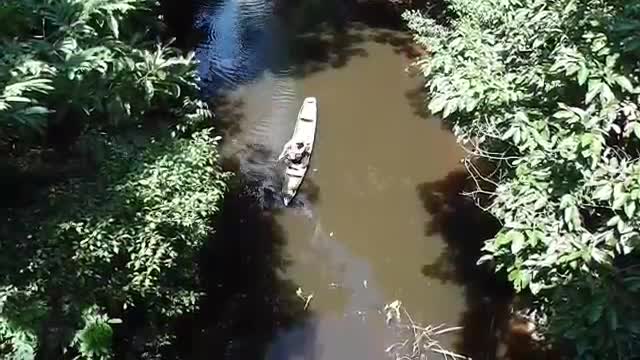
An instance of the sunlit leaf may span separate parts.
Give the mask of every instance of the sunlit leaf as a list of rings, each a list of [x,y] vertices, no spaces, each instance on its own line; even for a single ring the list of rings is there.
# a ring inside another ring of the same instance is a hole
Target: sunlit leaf
[[[620,75],[615,78],[616,83],[623,89],[631,93],[634,92],[634,87],[631,82],[628,78],[622,75]]]
[[[525,239],[523,234],[519,232],[513,231],[510,232],[511,244],[511,249],[512,253],[516,255],[520,253],[520,252],[524,247],[525,243]]]
[[[585,98],[585,102],[586,104],[590,104],[593,100],[600,92],[602,88],[603,83],[601,81],[593,79],[588,82],[589,86],[588,87],[589,89],[587,93]]]
[[[516,127],[512,127],[504,133],[501,137],[502,140],[507,140],[513,137],[513,136],[518,129]]]
[[[583,64],[581,64],[580,69],[577,76],[578,81],[579,85],[581,85],[585,84],[588,78],[589,74],[589,69]]]
[[[628,218],[633,218],[634,215],[636,210],[636,202],[634,201],[628,201],[624,206],[624,211]]]
[[[605,184],[605,185],[601,187],[594,193],[594,197],[599,200],[606,200],[610,199],[613,192],[613,187],[609,184]]]
[[[575,118],[577,117],[575,113],[571,111],[566,110],[562,110],[557,112],[553,115],[554,118],[563,119],[570,119]]]
[[[615,96],[611,89],[607,84],[603,83],[602,83],[600,87],[600,96],[604,104],[607,104],[615,99]]]
[[[493,260],[493,256],[494,255],[486,254],[482,256],[477,260],[477,265],[480,265],[490,261]]]
[[[109,27],[113,33],[113,34],[115,38],[119,38],[119,25],[117,19],[112,15],[111,15],[107,17]]]
[[[616,215],[609,219],[607,223],[607,226],[615,226],[620,221],[620,217]]]
[[[443,118],[447,118],[450,114],[456,111],[457,107],[457,99],[449,99],[446,104],[443,113]]]
[[[436,97],[430,101],[429,105],[428,107],[431,113],[436,114],[442,111],[446,105],[447,104],[447,100],[445,97],[441,96],[440,97]]]

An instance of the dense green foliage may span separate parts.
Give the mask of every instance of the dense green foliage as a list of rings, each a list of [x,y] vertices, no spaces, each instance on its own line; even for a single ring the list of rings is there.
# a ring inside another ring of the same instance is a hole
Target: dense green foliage
[[[416,12],[407,12],[405,16],[417,39],[430,53],[419,62],[430,91],[429,109],[445,118],[469,153],[467,165],[480,188],[472,194],[503,224],[501,231],[485,244],[482,262],[488,261],[507,274],[517,291],[527,290],[547,316],[547,332],[557,341],[567,340],[575,345],[577,357],[583,359],[629,359],[640,354],[640,121],[640,2],[618,0],[564,0],[551,2],[542,0],[448,0],[448,11],[453,15],[448,24],[443,25]],[[489,178],[474,165],[478,159],[491,162],[496,168]]]
[[[0,96],[0,135],[3,141],[23,141],[30,130],[42,130],[48,125],[71,121],[81,126],[90,121],[94,126],[117,125],[128,120],[137,120],[150,109],[159,110],[181,109],[186,96],[192,96],[197,88],[191,55],[184,57],[171,48],[155,44],[147,30],[157,28],[154,16],[150,11],[157,4],[149,0],[9,0],[3,2],[0,11],[0,45],[3,50],[0,56],[0,82],[2,89]]]
[[[206,131],[194,133],[193,138],[175,139],[168,137],[164,141],[143,144],[144,150],[132,145],[116,144],[105,138],[106,159],[93,180],[71,178],[46,190],[47,204],[39,203],[32,207],[7,213],[9,223],[1,235],[4,241],[1,268],[4,275],[1,289],[4,335],[21,348],[36,346],[35,339],[43,322],[47,321],[50,331],[57,327],[76,326],[79,314],[99,305],[110,314],[121,314],[129,307],[140,307],[160,325],[172,318],[193,310],[199,295],[197,268],[194,263],[197,252],[211,233],[210,222],[222,195],[224,177],[217,165],[216,142]],[[79,339],[96,337],[85,328]],[[87,346],[79,340],[80,347]]]
[[[0,357],[8,359],[58,358],[103,359],[113,357],[116,338],[128,337],[119,349],[136,357],[157,358],[171,341],[173,320],[194,309],[201,294],[196,256],[212,232],[212,217],[218,210],[227,177],[218,166],[217,141],[206,123],[212,118],[206,105],[196,99],[198,88],[194,60],[154,38],[162,34],[154,0],[10,0],[0,3],[0,143],[4,185],[0,233]],[[62,142],[63,147],[49,148]]]

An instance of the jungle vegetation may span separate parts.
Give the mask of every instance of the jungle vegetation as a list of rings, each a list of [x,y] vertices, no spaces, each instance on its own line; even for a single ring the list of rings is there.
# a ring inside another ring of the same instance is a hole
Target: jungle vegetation
[[[184,54],[172,46],[155,0],[5,0],[0,5],[0,170],[2,174],[2,219],[0,227],[0,358],[22,360],[45,358],[107,359],[113,357],[115,348],[136,358],[157,358],[171,342],[173,321],[196,307],[201,293],[196,263],[197,252],[212,233],[212,216],[217,212],[226,187],[227,175],[218,167],[217,138],[210,127],[212,115],[206,104],[198,100],[198,81],[193,54]]]
[[[544,320],[539,324],[552,342],[571,344],[579,359],[630,359],[640,354],[640,149],[640,3],[631,1],[611,0],[564,0],[551,2],[542,0],[447,0],[446,20],[431,18],[418,11],[408,11],[404,16],[418,41],[429,53],[417,62],[425,78],[429,92],[428,109],[444,118],[468,152],[465,163],[477,186],[471,194],[477,203],[501,222],[501,230],[484,245],[484,255],[479,262],[492,264],[497,271],[505,274],[518,292],[528,295]],[[481,170],[477,163],[490,164],[491,172]]]

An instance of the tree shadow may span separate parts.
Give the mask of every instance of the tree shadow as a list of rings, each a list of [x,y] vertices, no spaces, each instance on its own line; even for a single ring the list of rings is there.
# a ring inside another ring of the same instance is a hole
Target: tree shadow
[[[293,74],[297,77],[304,77],[327,69],[344,67],[353,58],[370,56],[362,45],[369,41],[391,46],[394,52],[402,55],[409,59],[415,59],[425,54],[420,47],[415,45],[411,35],[400,30],[405,30],[405,24],[400,15],[403,9],[388,1],[325,1],[320,4],[314,1],[301,1],[292,0],[283,2],[290,4],[290,8],[280,13],[291,33],[296,34],[288,41],[293,45],[291,50]],[[289,19],[308,18],[312,20],[291,20]]]
[[[216,230],[202,253],[200,263],[202,284],[206,294],[199,307],[199,311],[184,319],[179,329],[179,355],[189,359],[252,359],[265,358],[270,343],[281,330],[303,323],[310,313],[304,309],[304,301],[296,296],[297,285],[283,277],[289,261],[284,253],[285,237],[283,230],[273,218],[273,213],[260,207],[239,178],[226,197],[220,215],[215,221]],[[314,337],[313,328],[305,328],[304,336],[311,342]],[[297,353],[305,351],[301,343],[299,348],[287,348],[289,352]]]
[[[221,60],[217,58],[214,40],[202,36],[203,28],[196,26],[188,26],[187,21],[195,22],[193,14],[171,14],[170,10],[176,8],[175,1],[165,0],[164,8],[170,27],[183,38],[190,38],[189,46],[202,50],[198,56],[202,64],[200,71],[205,97],[224,89],[232,89],[239,85],[253,81],[266,71],[276,74],[286,73],[296,78],[302,78],[325,70],[341,68],[347,65],[351,59],[370,55],[362,45],[367,40],[392,46],[395,52],[412,59],[422,55],[422,50],[413,45],[412,36],[397,31],[405,28],[400,9],[390,1],[286,0],[276,2],[272,21],[256,30],[256,36],[245,39],[241,36],[249,25],[228,29],[239,34],[234,45],[238,52],[249,51],[238,58]],[[193,13],[199,8],[215,9],[223,1],[191,2],[190,8]],[[218,21],[214,10],[207,10],[208,15],[203,15],[208,21]],[[286,60],[280,59],[285,52],[289,55]],[[286,44],[285,48],[279,48],[279,44]]]
[[[367,40],[364,35],[352,32],[347,29],[333,29],[331,30],[324,30],[297,35],[291,42],[292,50],[292,56],[291,63],[292,75],[297,78],[303,78],[315,73],[324,71],[331,68],[335,69],[345,67],[352,57],[365,57],[369,55],[364,48],[358,47],[358,44]]]
[[[401,30],[405,28],[405,23],[401,16],[404,11],[409,9],[425,11],[428,15],[437,19],[446,18],[447,12],[447,6],[445,1],[441,0],[328,0],[321,1],[317,0],[276,0],[276,4],[277,13],[283,15],[288,16],[292,16],[292,10],[307,4],[307,10],[315,8],[310,5],[316,4],[315,10],[319,3],[326,8],[332,8],[336,14],[353,21],[364,22],[367,26],[381,29],[396,30]]]
[[[201,38],[201,34],[191,31],[194,19],[194,14],[198,4],[198,0],[181,1],[177,0],[160,0],[160,11],[163,17],[163,21],[167,27],[168,33],[176,39],[175,45],[183,50],[192,48]]]
[[[291,66],[294,76],[300,78],[332,68],[335,69],[345,67],[351,59],[358,57],[367,57],[369,54],[362,44],[371,41],[376,43],[390,46],[396,54],[400,54],[409,59],[416,59],[424,53],[414,44],[411,36],[398,31],[373,28],[368,28],[365,23],[357,22],[350,22],[342,27],[333,29],[325,27],[314,32],[309,32],[296,36],[291,40],[292,48],[292,55]]]
[[[481,255],[481,248],[485,240],[491,238],[500,228],[499,222],[489,214],[481,210],[467,197],[461,193],[471,189],[470,178],[464,170],[450,172],[444,179],[419,185],[417,191],[430,218],[424,228],[428,237],[440,233],[447,246],[434,263],[423,265],[422,272],[425,276],[445,282],[458,284],[464,287],[467,309],[461,319],[460,324],[463,328],[461,338],[454,346],[458,352],[476,359],[506,360],[511,359],[552,359],[554,355],[535,348],[523,327],[511,318],[511,308],[514,294],[512,288],[503,274],[496,274],[489,267],[476,265],[477,260]]]
[[[281,14],[285,19],[292,33],[297,34],[289,40],[292,45],[292,65],[294,77],[303,77],[332,68],[340,68],[346,66],[351,59],[357,57],[368,57],[368,52],[360,45],[370,40],[380,44],[390,45],[395,53],[402,54],[411,60],[423,54],[413,43],[412,37],[408,34],[397,31],[403,28],[403,22],[398,14],[390,16],[387,2],[331,1],[326,1],[319,5],[309,5],[309,2],[301,1],[292,8]],[[296,21],[286,20],[291,17],[311,17],[311,20]]]
[[[285,331],[278,332],[272,346],[269,350],[269,354],[268,358],[271,360],[287,360],[296,359],[315,360],[322,356],[323,344],[317,343],[318,324],[316,319],[314,319],[309,316],[306,321],[301,321],[294,326],[291,326]]]
[[[413,89],[407,90],[404,95],[407,100],[409,105],[412,109],[414,114],[424,119],[433,119],[434,117],[427,109],[427,99],[425,87],[424,82],[421,81],[419,86]]]
[[[390,45],[396,54],[400,54],[409,59],[415,59],[424,54],[424,52],[414,43],[412,36],[406,33],[402,32],[386,30],[377,30],[370,38],[374,41],[381,44]]]
[[[323,1],[315,1],[283,0],[288,6],[279,12],[279,16],[283,18],[292,33],[302,35],[295,35],[291,40],[294,73],[296,77],[302,77],[328,69],[344,67],[353,57],[365,57],[369,54],[360,44],[370,41],[391,45],[396,53],[401,53],[412,57],[416,55],[416,48],[411,45],[411,36],[392,31],[403,28],[403,22],[400,18],[399,14],[391,15],[387,8],[388,2],[350,1],[337,0]]]
[[[245,104],[244,100],[239,98],[233,99],[227,96],[215,96],[208,102],[213,110],[214,108],[215,124],[216,130],[222,133],[226,137],[233,137],[242,131],[241,123],[245,116]]]

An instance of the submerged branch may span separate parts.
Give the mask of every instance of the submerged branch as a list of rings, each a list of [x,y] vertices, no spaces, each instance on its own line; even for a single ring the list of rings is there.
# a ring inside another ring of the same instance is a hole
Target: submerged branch
[[[420,360],[429,358],[429,354],[433,353],[441,355],[443,359],[466,359],[471,360],[471,358],[466,356],[455,353],[442,347],[437,337],[462,329],[462,327],[447,327],[443,324],[435,326],[423,326],[416,324],[411,316],[402,305],[401,301],[397,300],[387,305],[384,308],[387,324],[391,324],[393,321],[395,327],[399,330],[400,335],[405,338],[403,341],[397,342],[389,346],[385,351],[396,360]]]

